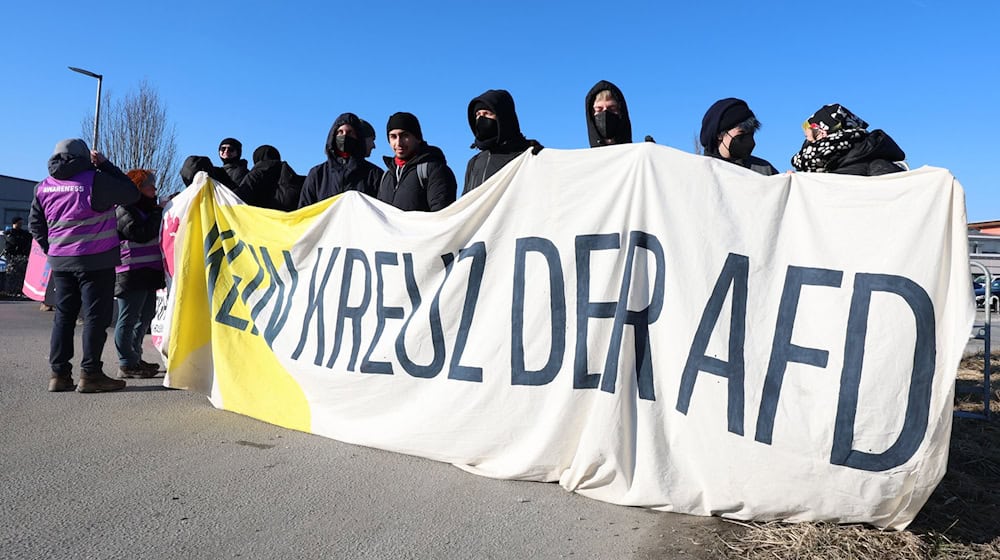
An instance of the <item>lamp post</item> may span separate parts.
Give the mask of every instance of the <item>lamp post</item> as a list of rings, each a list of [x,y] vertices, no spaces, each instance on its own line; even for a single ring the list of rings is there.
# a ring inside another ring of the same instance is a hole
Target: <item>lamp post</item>
[[[97,88],[97,93],[95,115],[92,149],[97,150],[98,135],[100,108],[101,89],[103,76],[84,69],[73,67],[67,67],[72,71],[92,77],[97,79],[98,83]]]

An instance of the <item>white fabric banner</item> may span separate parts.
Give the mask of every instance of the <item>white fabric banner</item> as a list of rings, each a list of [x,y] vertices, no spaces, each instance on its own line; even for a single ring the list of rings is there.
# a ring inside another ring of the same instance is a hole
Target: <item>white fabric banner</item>
[[[169,368],[167,386],[205,391],[216,406],[339,440],[444,461],[476,474],[500,478],[557,482],[568,490],[605,501],[677,512],[760,520],[860,522],[901,529],[912,520],[946,471],[956,370],[975,315],[969,277],[963,190],[947,170],[928,168],[875,178],[806,173],[765,177],[724,162],[647,143],[587,150],[553,150],[521,156],[476,190],[439,213],[404,212],[353,192],[289,214],[243,206],[230,192],[201,176],[166,215],[175,220],[169,256],[177,262],[162,330]]]

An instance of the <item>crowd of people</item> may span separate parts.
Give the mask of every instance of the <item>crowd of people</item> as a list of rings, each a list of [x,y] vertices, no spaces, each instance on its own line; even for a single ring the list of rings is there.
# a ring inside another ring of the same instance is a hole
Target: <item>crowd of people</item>
[[[424,140],[418,117],[401,111],[390,116],[386,125],[386,136],[393,154],[383,158],[384,168],[368,161],[377,138],[373,126],[353,113],[343,113],[334,120],[325,143],[326,160],[311,168],[306,176],[298,176],[273,145],[262,145],[253,152],[253,168],[242,157],[242,144],[234,138],[226,138],[218,145],[222,167],[214,167],[207,156],[191,156],[185,161],[180,175],[187,186],[198,171],[206,171],[216,181],[225,185],[250,205],[290,211],[348,191],[355,190],[407,211],[437,211],[455,201],[458,183],[442,151]],[[805,141],[790,163],[796,171],[875,175],[905,170],[904,153],[883,130],[868,131],[868,124],[839,104],[824,105],[803,123]],[[544,147],[536,140],[526,138],[521,130],[513,98],[507,90],[489,90],[473,98],[468,105],[468,121],[477,153],[469,160],[465,170],[462,196],[474,189],[527,149],[537,153]],[[755,147],[754,135],[762,126],[745,100],[727,97],[712,104],[703,117],[699,138],[704,154],[769,176],[779,172],[769,161],[751,155]],[[591,148],[633,142],[632,127],[624,94],[615,84],[601,79],[585,96],[586,123]]]
[[[154,316],[156,290],[164,286],[163,263],[158,241],[162,212],[157,202],[155,173],[137,168],[125,173],[79,138],[60,141],[49,159],[49,176],[37,186],[29,218],[29,231],[47,255],[55,288],[55,314],[51,338],[49,391],[107,392],[125,388],[124,378],[155,376],[160,366],[142,360],[142,340]],[[216,167],[208,156],[189,156],[179,172],[185,185],[190,185],[201,170],[252,206],[291,211],[348,191],[357,191],[407,211],[438,211],[455,202],[458,182],[442,151],[425,140],[417,116],[399,111],[388,118],[385,131],[393,155],[383,157],[384,169],[368,161],[377,138],[374,126],[352,113],[342,113],[332,124],[325,143],[326,160],[312,167],[305,176],[297,174],[273,145],[261,145],[252,152],[252,169],[242,155],[242,144],[235,138],[223,138],[218,148],[222,166]],[[790,161],[796,171],[852,174],[870,176],[906,170],[903,151],[883,130],[868,131],[868,124],[840,104],[823,105],[803,123],[804,143]],[[467,162],[462,194],[471,192],[527,149],[537,154],[544,146],[522,134],[512,95],[505,90],[489,90],[473,98],[468,105],[468,123],[478,152]],[[699,137],[704,155],[766,175],[778,174],[776,167],[753,155],[755,134],[762,125],[745,100],[727,97],[712,104],[705,113]],[[601,80],[584,97],[588,135],[591,148],[632,143],[632,127],[624,94],[614,83]],[[118,309],[114,338],[119,360],[118,380],[105,375],[101,357],[116,300]],[[78,316],[83,324],[83,350],[79,385],[72,378],[73,336]]]

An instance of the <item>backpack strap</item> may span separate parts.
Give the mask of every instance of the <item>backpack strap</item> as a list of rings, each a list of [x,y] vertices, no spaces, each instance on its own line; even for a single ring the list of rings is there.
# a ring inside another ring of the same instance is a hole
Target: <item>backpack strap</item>
[[[426,191],[426,185],[428,178],[428,162],[423,162],[418,164],[416,170],[420,186]]]

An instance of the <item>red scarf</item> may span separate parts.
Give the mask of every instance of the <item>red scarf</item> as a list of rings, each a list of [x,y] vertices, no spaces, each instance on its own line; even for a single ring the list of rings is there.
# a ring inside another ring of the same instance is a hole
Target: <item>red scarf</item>
[[[398,157],[394,157],[395,164],[399,167],[402,167],[406,165],[407,161],[401,159],[397,156]]]

